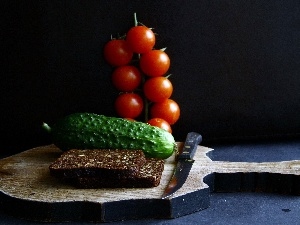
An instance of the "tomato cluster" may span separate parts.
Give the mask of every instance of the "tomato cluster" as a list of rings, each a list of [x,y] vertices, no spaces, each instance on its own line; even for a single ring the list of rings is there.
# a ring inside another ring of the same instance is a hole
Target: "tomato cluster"
[[[151,125],[159,127],[172,133],[171,126],[179,120],[180,112],[180,108],[176,102],[170,98],[173,92],[173,86],[166,74],[170,66],[170,59],[163,49],[154,49],[156,37],[151,28],[141,25],[137,25],[129,29],[124,38],[118,39],[113,39],[107,42],[104,48],[104,57],[109,64],[114,67],[112,74],[112,83],[116,89],[120,92],[119,96],[116,98],[114,106],[117,113],[120,117],[131,119],[136,119],[144,112],[146,122]],[[137,60],[133,59],[137,56]]]

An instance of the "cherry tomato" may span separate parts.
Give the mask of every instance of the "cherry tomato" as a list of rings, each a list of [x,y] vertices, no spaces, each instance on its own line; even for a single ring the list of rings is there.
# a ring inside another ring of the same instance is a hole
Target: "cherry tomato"
[[[146,27],[147,26],[134,26],[136,27],[132,27],[127,33],[126,36],[126,40],[133,51],[133,52],[138,53],[145,53],[149,51],[154,47],[155,43],[155,35],[151,29]]]
[[[113,66],[120,66],[128,64],[131,60],[133,56],[133,53],[127,42],[124,40],[114,40],[116,39],[108,41],[104,47],[104,57],[109,64]]]
[[[166,99],[170,98],[170,95],[171,97],[173,91],[173,87],[172,84],[168,78],[164,77],[155,77],[148,79],[144,84],[143,90],[147,99],[153,102],[160,102]]]
[[[114,86],[117,90],[126,92],[131,91],[133,91],[140,85],[142,77],[140,72],[139,69],[134,66],[128,65],[124,65],[126,66],[122,66],[118,67],[113,71],[112,76],[112,82]]]
[[[175,123],[176,123],[179,118],[180,114],[180,109],[178,105],[174,100],[170,99],[167,99],[162,102],[160,102],[154,103],[150,109],[150,112],[151,118],[161,118],[165,120],[171,125]]]
[[[170,133],[172,133],[172,131],[171,127],[169,123],[163,119],[159,118],[153,118],[147,121],[149,122],[146,122],[152,126],[155,126],[165,130],[169,132]]]
[[[147,75],[156,77],[157,76],[161,76],[165,74],[168,70],[170,66],[170,60],[168,56],[164,51],[160,50],[153,50],[141,55],[140,62],[140,67],[143,72]]]
[[[123,93],[125,94],[120,94],[117,98],[115,102],[115,107],[117,114],[121,117],[125,118],[129,118],[133,119],[139,116],[141,113],[143,109],[143,100],[138,94],[132,93]]]

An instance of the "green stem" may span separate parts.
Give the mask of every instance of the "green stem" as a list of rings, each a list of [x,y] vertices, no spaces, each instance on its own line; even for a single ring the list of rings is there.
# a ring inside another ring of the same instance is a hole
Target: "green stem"
[[[173,74],[169,74],[164,77],[168,78]]]
[[[134,13],[134,22],[135,26],[138,26],[138,23],[136,13]]]

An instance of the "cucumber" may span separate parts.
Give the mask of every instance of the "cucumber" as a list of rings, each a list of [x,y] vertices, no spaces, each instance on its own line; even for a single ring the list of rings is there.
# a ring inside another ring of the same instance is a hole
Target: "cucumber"
[[[62,150],[65,151],[71,149],[122,149],[143,150],[146,157],[160,158],[165,159],[172,155],[177,146],[173,136],[168,132],[160,128],[152,126],[148,124],[140,122],[134,122],[121,118],[109,117],[92,113],[75,113],[65,117],[59,121],[51,128],[46,123],[42,124],[45,129],[51,132],[54,144]]]

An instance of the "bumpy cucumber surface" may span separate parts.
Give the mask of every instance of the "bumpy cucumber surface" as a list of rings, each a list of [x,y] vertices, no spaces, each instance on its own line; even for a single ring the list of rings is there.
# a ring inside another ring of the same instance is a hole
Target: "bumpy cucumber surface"
[[[64,118],[54,125],[51,129],[54,144],[63,151],[76,148],[79,149],[102,149],[106,148],[113,149],[136,149],[143,150],[147,158],[148,157],[161,158],[165,159],[171,156],[176,147],[176,145],[173,135],[162,129],[140,122],[133,122],[125,119],[113,117],[108,117],[103,115],[99,115],[91,113],[74,113]]]

